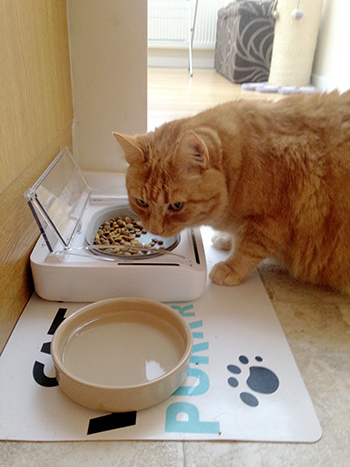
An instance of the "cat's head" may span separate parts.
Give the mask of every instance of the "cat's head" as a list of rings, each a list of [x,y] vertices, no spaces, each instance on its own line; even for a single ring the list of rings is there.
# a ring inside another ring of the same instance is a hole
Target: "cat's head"
[[[176,131],[165,131],[161,127],[145,135],[127,136],[114,133],[115,137],[125,153],[125,159],[129,165],[126,175],[126,185],[128,192],[130,206],[139,217],[146,229],[155,235],[166,237],[175,235],[185,228],[203,225],[212,225],[224,211],[227,201],[227,192],[225,180],[218,154],[212,154],[220,151],[219,142],[213,142],[213,138],[205,140],[205,135],[200,136],[192,130],[182,132]]]

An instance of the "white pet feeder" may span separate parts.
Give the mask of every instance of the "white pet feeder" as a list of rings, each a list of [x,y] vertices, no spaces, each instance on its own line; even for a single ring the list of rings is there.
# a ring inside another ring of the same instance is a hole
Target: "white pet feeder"
[[[127,200],[126,192],[117,194],[105,192],[103,197],[95,196],[69,151],[66,147],[60,153],[36,183],[25,192],[25,196],[41,231],[41,235],[30,257],[35,289],[39,296],[46,300],[76,302],[89,302],[123,296],[147,298],[162,301],[187,301],[196,299],[203,293],[207,277],[205,255],[200,230],[196,228],[183,230],[180,235],[170,238],[163,238],[164,251],[150,251],[147,255],[125,256],[116,256],[107,251],[102,252],[93,247],[93,239],[100,223],[113,217],[117,212],[125,212]]]

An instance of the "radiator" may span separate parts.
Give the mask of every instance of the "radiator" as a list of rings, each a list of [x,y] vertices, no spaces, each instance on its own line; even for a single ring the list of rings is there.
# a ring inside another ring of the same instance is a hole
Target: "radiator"
[[[155,41],[160,43],[179,42],[188,42],[190,35],[190,29],[193,25],[194,12],[196,0],[148,0],[148,41],[151,43]],[[194,47],[198,46],[212,48],[215,46],[216,34],[217,12],[226,3],[225,0],[198,0],[197,14],[196,19],[193,42]]]

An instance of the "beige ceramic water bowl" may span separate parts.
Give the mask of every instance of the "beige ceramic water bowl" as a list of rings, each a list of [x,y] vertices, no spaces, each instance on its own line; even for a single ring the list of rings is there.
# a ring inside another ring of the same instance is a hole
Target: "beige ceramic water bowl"
[[[136,411],[156,405],[172,394],[183,382],[186,377],[193,343],[191,331],[188,325],[179,314],[166,305],[151,300],[132,298],[117,298],[97,302],[83,308],[65,319],[55,332],[51,347],[51,352],[56,370],[56,376],[60,387],[67,396],[82,406],[99,411],[116,412]]]

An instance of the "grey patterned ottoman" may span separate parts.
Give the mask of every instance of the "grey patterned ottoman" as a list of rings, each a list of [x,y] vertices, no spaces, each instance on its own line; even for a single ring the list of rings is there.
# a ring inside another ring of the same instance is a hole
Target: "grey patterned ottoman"
[[[262,2],[252,1],[242,1],[232,3],[218,11],[217,30],[214,65],[216,71],[235,83],[256,82],[268,81],[272,52],[274,35],[275,21],[272,17],[273,1]]]

